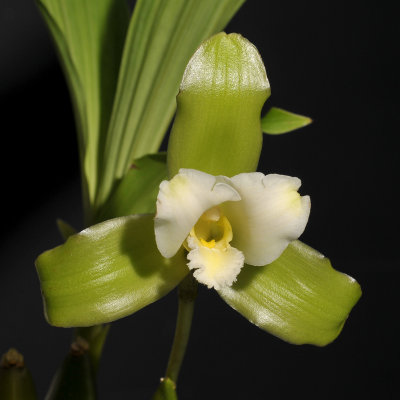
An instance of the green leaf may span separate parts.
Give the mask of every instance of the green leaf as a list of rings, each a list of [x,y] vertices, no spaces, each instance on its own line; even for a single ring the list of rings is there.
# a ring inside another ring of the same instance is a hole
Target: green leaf
[[[68,237],[78,232],[69,224],[63,220],[61,219],[57,219],[56,221],[58,229],[63,239],[67,241]]]
[[[324,346],[331,342],[339,335],[350,312],[361,296],[361,290],[359,284],[352,278],[333,269],[328,259],[313,249],[298,241],[294,241],[275,262],[263,267],[245,266],[239,275],[238,280],[232,287],[219,291],[222,298],[233,308],[262,329],[288,342],[295,344],[313,344],[319,346]]]
[[[112,321],[133,313],[164,296],[178,284],[188,272],[183,250],[171,259],[166,259],[161,256],[156,246],[154,234],[153,215],[135,215],[113,219],[93,226],[71,237],[62,245],[40,255],[35,262],[41,285],[46,317],[50,324],[63,327],[80,326],[89,326]]]
[[[308,125],[312,122],[311,118],[297,114],[292,113],[276,107],[272,107],[265,116],[261,119],[261,124],[263,132],[269,134],[273,135],[286,133],[303,127]]]
[[[194,168],[215,175],[232,176],[242,172],[254,172],[257,167],[262,145],[262,135],[260,123],[261,108],[270,94],[270,88],[262,60],[254,45],[240,35],[219,33],[203,43],[192,57],[187,66],[177,99],[178,107],[168,146],[168,170],[171,177],[178,173],[180,168]]]
[[[8,352],[3,355],[0,364],[0,399],[5,400],[36,400],[37,398],[36,392],[31,374],[25,365],[23,356],[15,349],[11,348]]]
[[[167,178],[166,156],[165,152],[152,155],[147,155],[135,161],[131,168],[119,183],[109,200],[102,208],[98,218],[99,222],[112,218],[133,214],[156,213],[156,201],[161,181]]]
[[[157,390],[152,399],[153,400],[177,400],[176,387],[175,383],[169,378],[168,377],[166,378],[162,378],[161,382]]]
[[[104,145],[104,140],[110,117],[117,80],[123,45],[129,20],[129,11],[125,1],[105,0],[38,0],[39,7],[54,39],[69,85],[74,107],[77,125],[84,189],[88,202],[93,203],[97,185],[100,151]]]
[[[245,0],[138,0],[129,26],[118,83],[118,87],[105,149],[104,159],[105,163],[97,203],[100,205],[104,203],[112,190],[115,180],[121,179],[127,171],[132,161],[146,154],[157,152],[169,125],[176,106],[175,98],[187,63],[196,49],[204,39],[223,29]]]

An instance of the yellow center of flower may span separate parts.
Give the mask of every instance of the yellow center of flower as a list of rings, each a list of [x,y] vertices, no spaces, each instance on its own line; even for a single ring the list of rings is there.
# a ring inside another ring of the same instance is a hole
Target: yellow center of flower
[[[198,240],[199,244],[205,247],[210,248],[226,249],[233,237],[231,226],[227,218],[223,215],[218,207],[214,207],[203,214],[190,232],[190,236]]]
[[[202,238],[200,238],[200,241],[202,245],[206,247],[211,248],[215,247],[216,241],[215,243],[215,239],[213,239],[209,241],[207,241]]]

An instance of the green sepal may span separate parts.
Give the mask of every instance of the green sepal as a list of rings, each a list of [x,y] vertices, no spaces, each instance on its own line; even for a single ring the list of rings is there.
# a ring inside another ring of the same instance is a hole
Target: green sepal
[[[308,117],[290,112],[287,111],[280,108],[272,107],[267,113],[261,120],[261,124],[263,132],[269,134],[273,135],[277,135],[287,133],[292,131],[306,126],[312,123],[312,119]]]
[[[249,41],[238,34],[228,34],[222,32],[205,41],[193,55],[186,68],[177,99],[177,111],[168,146],[168,169],[170,178],[182,168],[194,168],[215,175],[231,176],[244,172],[254,172],[257,167],[262,145],[262,136],[260,120],[261,108],[271,92],[262,60],[256,48]]]
[[[84,350],[78,347],[76,341],[71,345],[71,350],[54,376],[47,394],[44,400],[97,400],[95,376],[89,356],[86,349]]]
[[[121,180],[108,201],[102,208],[97,220],[102,221],[112,218],[133,214],[156,213],[156,201],[161,181],[167,178],[166,153],[157,153],[159,154],[147,155],[135,161],[128,172]]]
[[[168,377],[166,378],[162,378],[159,386],[152,398],[152,400],[178,400],[178,398],[176,392],[176,386],[174,382]]]
[[[24,362],[23,356],[14,349],[11,349],[3,355],[0,364],[0,400],[36,400],[37,398],[36,392],[33,380],[30,372],[25,365]]]
[[[35,262],[41,285],[46,318],[50,324],[63,327],[81,326],[89,326],[112,321],[133,313],[164,296],[178,284],[188,272],[187,263],[183,250],[170,259],[166,259],[161,256],[155,244],[153,215],[135,215],[114,219],[95,225],[71,237],[62,245],[40,255]]]
[[[232,307],[253,323],[262,329],[288,342],[295,344],[311,344],[319,346],[324,346],[330,343],[339,335],[350,312],[361,296],[361,289],[358,283],[351,277],[335,270],[331,266],[330,261],[318,252],[299,241],[293,241],[280,257],[272,263],[263,267],[245,266],[239,274],[237,282],[231,287],[219,291],[220,296]]]

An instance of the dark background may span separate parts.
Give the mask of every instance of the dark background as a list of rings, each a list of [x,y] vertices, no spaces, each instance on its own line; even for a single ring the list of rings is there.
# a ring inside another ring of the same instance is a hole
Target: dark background
[[[329,257],[336,268],[355,277],[362,286],[363,296],[351,314],[339,339],[324,348],[289,345],[251,325],[222,301],[215,292],[202,288],[197,301],[192,334],[179,384],[180,399],[287,399],[296,396],[312,399],[399,398],[398,376],[399,350],[398,307],[399,277],[398,233],[398,163],[399,89],[397,56],[399,32],[396,12],[382,2],[350,1],[248,1],[227,27],[226,32],[240,32],[257,46],[264,60],[272,90],[266,108],[273,105],[310,116],[315,120],[310,127],[282,136],[266,137],[259,170],[297,176],[303,180],[302,193],[312,195],[312,212],[303,240]],[[32,262],[39,253],[62,242],[54,223],[59,216],[80,228],[82,219],[76,137],[69,96],[49,35],[33,2],[26,0],[0,0],[0,76],[1,182],[0,289],[0,354],[13,345],[24,354],[42,398],[54,372],[68,349],[72,331],[50,327],[44,320],[39,286]],[[172,294],[132,316],[113,323],[99,373],[100,399],[148,399],[164,372],[175,323],[176,295]]]

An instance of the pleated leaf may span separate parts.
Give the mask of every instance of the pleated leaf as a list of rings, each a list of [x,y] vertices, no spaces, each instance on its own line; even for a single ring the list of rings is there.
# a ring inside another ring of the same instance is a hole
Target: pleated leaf
[[[97,204],[102,205],[110,194],[113,184],[127,172],[132,161],[144,155],[157,152],[169,125],[176,106],[175,98],[187,63],[194,52],[203,40],[215,33],[222,30],[245,0],[138,0],[129,26],[118,83],[116,97],[106,143],[104,157],[105,165],[101,181],[101,185],[97,199]]]
[[[98,158],[99,150],[104,144],[104,136],[108,127],[114,97],[122,51],[129,20],[129,12],[126,2],[121,0],[38,0],[37,2],[55,42],[69,85],[74,107],[77,126],[84,187],[87,202],[93,203],[98,177],[99,162]]]
[[[162,297],[175,287],[187,273],[186,259],[182,251],[170,259],[163,258],[156,247],[154,235],[153,215],[136,215],[110,220],[93,226],[69,238],[64,244],[40,255],[35,262],[41,285],[46,317],[50,324],[63,327],[81,326],[89,326],[112,321],[131,314]]]
[[[299,241],[294,241],[275,262],[263,267],[245,266],[239,275],[237,281],[232,287],[219,291],[220,296],[232,307],[253,323],[262,329],[288,342],[295,344],[311,344],[319,346],[324,346],[333,341],[340,333],[351,310],[361,296],[361,290],[359,284],[352,278],[331,268],[330,261],[318,252]]]
[[[262,118],[261,123],[263,132],[269,134],[274,135],[286,133],[303,127],[308,125],[312,122],[311,118],[297,114],[289,112],[280,108],[272,107],[264,117]]]
[[[108,219],[133,214],[156,213],[156,201],[161,181],[167,178],[166,153],[157,153],[159,154],[148,155],[136,160],[127,173],[118,184],[107,203],[103,206],[100,214],[97,220],[103,221]]]

